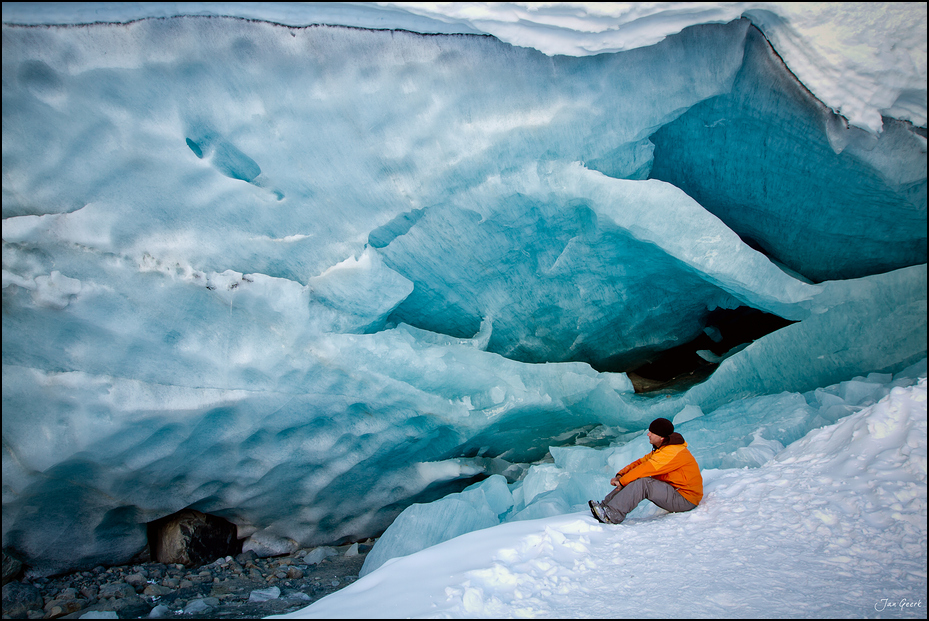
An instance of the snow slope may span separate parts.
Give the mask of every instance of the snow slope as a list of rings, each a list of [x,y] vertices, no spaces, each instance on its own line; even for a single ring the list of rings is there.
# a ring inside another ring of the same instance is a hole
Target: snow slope
[[[348,587],[294,613],[273,618],[514,618],[619,618],[926,617],[927,385],[925,376],[915,386],[895,388],[878,403],[829,426],[813,431],[758,469],[705,470],[706,497],[694,512],[628,520],[621,526],[599,524],[586,512],[508,524],[467,534],[406,557],[395,559]]]

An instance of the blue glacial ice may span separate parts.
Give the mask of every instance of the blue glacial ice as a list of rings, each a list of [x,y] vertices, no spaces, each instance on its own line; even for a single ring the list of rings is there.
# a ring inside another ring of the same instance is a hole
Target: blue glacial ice
[[[128,560],[145,545],[145,524],[187,506],[227,518],[243,537],[281,548],[343,543],[382,533],[408,507],[443,498],[450,507],[473,501],[473,524],[570,509],[603,482],[559,465],[559,446],[631,437],[657,415],[678,416],[694,429],[736,400],[809,392],[873,373],[896,373],[926,357],[925,136],[890,119],[880,137],[861,137],[797,87],[747,20],[691,27],[652,46],[582,58],[549,56],[488,37],[322,27],[297,28],[235,19],[173,18],[66,28],[3,25],[3,543],[25,555],[35,576]],[[713,313],[749,308],[775,315],[791,325],[726,351],[701,350],[718,365],[705,383],[656,396],[635,393],[630,373],[671,349],[719,332]],[[788,438],[756,430],[746,413],[742,458],[766,454]],[[547,477],[574,478],[574,492],[555,495]],[[704,110],[738,117],[737,132],[715,122]],[[794,174],[788,152],[819,176]],[[811,404],[801,427],[829,416]],[[528,466],[552,453],[556,465]]]
[[[519,481],[508,484],[504,476],[495,474],[463,491],[429,503],[412,505],[403,511],[379,539],[365,560],[361,575],[369,574],[391,559],[407,555],[465,533],[511,521],[537,519],[588,510],[587,500],[603,498],[612,488],[608,482],[620,468],[649,452],[651,448],[643,432],[639,431],[613,442],[606,448],[579,446],[552,447],[550,461],[532,465]],[[878,402],[896,387],[913,385],[927,373],[924,359],[895,375],[874,373],[803,393],[785,392],[739,400],[692,419],[675,420],[676,430],[682,434],[701,467],[705,481],[712,482],[724,469],[760,467],[774,458],[789,444],[798,440],[814,429],[828,425]],[[645,502],[628,515],[632,521],[666,513],[655,505]]]
[[[746,58],[730,92],[702,101],[652,135],[655,151],[652,176],[673,183],[726,223],[745,240],[788,267],[816,281],[857,277],[923,261],[926,255],[925,218],[926,199],[925,137],[910,131],[904,123],[885,117],[880,137],[849,125],[843,118],[827,111],[803,86],[784,73],[781,59],[760,49],[769,45],[756,30],[749,33]],[[678,149],[681,141],[696,145],[694,149]],[[862,241],[852,244],[844,243],[849,237]]]

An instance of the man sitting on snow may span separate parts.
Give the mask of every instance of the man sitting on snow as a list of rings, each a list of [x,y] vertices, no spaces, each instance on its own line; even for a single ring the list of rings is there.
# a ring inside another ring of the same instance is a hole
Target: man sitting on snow
[[[703,483],[698,464],[687,448],[687,444],[679,433],[675,433],[673,423],[665,418],[658,418],[650,424],[647,435],[653,447],[652,452],[626,466],[609,482],[617,488],[610,492],[602,502],[588,501],[591,511],[595,518],[602,523],[619,524],[645,498],[669,512],[684,512],[695,508],[703,496]]]

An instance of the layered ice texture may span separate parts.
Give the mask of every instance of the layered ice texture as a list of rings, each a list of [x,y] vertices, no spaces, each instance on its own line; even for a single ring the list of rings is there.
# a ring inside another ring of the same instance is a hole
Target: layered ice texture
[[[127,560],[145,545],[145,523],[187,507],[228,518],[244,536],[281,551],[378,535],[408,506],[459,492],[478,479],[494,520],[515,482],[530,490],[529,464],[587,437],[609,442],[641,430],[657,415],[698,421],[741,399],[809,391],[873,373],[898,373],[926,356],[926,130],[887,117],[879,134],[851,127],[797,83],[760,31],[745,20],[693,26],[647,47],[586,57],[549,56],[486,36],[446,35],[322,26],[299,28],[227,18],[176,17],[128,23],[61,27],[3,26],[3,544],[27,556],[35,576]],[[748,308],[778,316],[790,325],[748,344],[706,356],[720,364],[708,380],[685,391],[652,397],[636,394],[627,374],[672,348],[718,332],[718,313]],[[833,421],[808,395],[804,430]],[[801,436],[771,427],[757,442],[786,444]]]

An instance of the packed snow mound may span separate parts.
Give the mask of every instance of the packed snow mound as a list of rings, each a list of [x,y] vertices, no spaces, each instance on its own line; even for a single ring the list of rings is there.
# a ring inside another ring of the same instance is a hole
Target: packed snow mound
[[[587,510],[588,499],[601,499],[613,488],[608,484],[614,474],[652,449],[643,432],[634,432],[607,448],[584,446],[550,447],[552,462],[533,465],[517,482],[507,485],[503,476],[495,475],[461,492],[427,504],[415,504],[403,511],[379,539],[365,561],[360,575],[367,575],[394,558],[407,555],[464,533],[512,521],[542,518]],[[786,392],[744,399],[713,409],[689,405],[673,416],[676,431],[683,435],[691,452],[704,471],[728,470],[761,467],[810,431],[835,422],[876,403],[896,390],[916,384],[927,369],[924,359],[896,376],[875,373],[804,393]],[[629,515],[635,519],[664,512],[650,503],[643,503]],[[592,443],[599,437],[608,437],[616,431],[600,428],[589,433],[577,444]]]
[[[915,385],[894,387],[880,401],[827,426],[810,431],[759,467],[704,471],[706,496],[697,508],[689,512],[627,519],[621,526],[599,524],[587,511],[533,520],[512,522],[467,534],[392,561],[344,589],[294,613],[270,618],[503,618],[522,617],[597,618],[674,617],[684,603],[693,617],[890,617],[923,618],[926,593],[927,386],[925,372]]]

